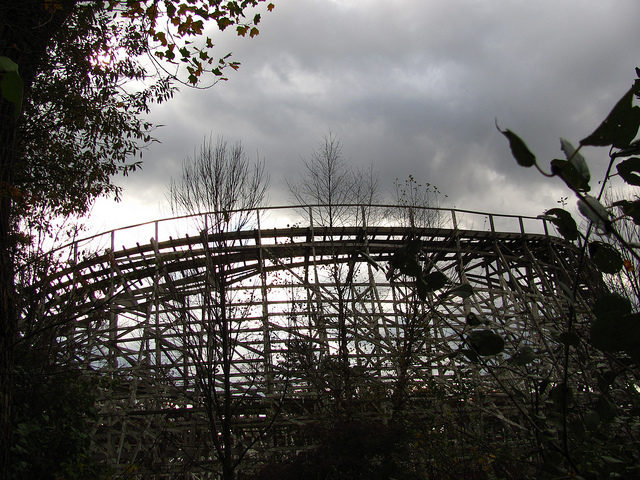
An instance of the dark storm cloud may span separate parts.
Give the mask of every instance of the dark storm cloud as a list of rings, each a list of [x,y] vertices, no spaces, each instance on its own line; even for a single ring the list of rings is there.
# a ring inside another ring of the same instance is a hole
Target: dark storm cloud
[[[309,155],[329,131],[343,142],[345,156],[357,167],[373,163],[386,185],[409,174],[438,185],[449,197],[449,204],[459,207],[535,214],[552,205],[565,192],[558,183],[541,178],[536,172],[515,166],[505,141],[495,128],[494,121],[521,134],[540,158],[548,161],[560,154],[559,135],[576,142],[594,129],[633,80],[635,66],[639,65],[640,30],[636,26],[640,13],[640,2],[633,0],[610,2],[558,1],[473,1],[281,0],[272,14],[264,14],[260,36],[251,40],[224,35],[217,41],[221,55],[231,50],[243,66],[225,82],[205,91],[185,91],[153,112],[152,119],[166,126],[157,132],[162,143],[152,147],[146,155],[144,172],[125,181],[125,202],[137,202],[157,214],[170,176],[178,174],[180,162],[210,133],[242,141],[251,155],[258,151],[266,160],[272,179],[271,203],[287,203],[285,178],[294,178],[303,158]],[[596,172],[605,152],[590,149],[586,155]]]

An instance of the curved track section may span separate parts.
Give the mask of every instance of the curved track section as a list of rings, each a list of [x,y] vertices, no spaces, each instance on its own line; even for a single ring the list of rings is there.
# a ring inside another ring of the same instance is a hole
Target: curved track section
[[[230,398],[228,415],[243,426],[235,429],[236,442],[255,442],[248,456],[263,448],[284,448],[291,439],[291,434],[262,434],[261,428],[274,417],[274,431],[283,432],[312,418],[320,406],[356,400],[381,413],[396,408],[435,382],[445,387],[464,381],[458,368],[466,334],[477,327],[496,331],[507,340],[508,350],[494,362],[506,362],[512,347],[546,342],[568,307],[559,283],[575,273],[578,250],[548,232],[543,220],[511,217],[517,228],[501,233],[494,226],[501,219],[484,213],[486,229],[461,228],[459,212],[438,213],[438,228],[415,225],[412,215],[379,215],[377,222],[359,205],[352,225],[322,226],[309,221],[314,211],[310,208],[288,228],[259,228],[264,211],[256,212],[256,221],[243,230],[215,233],[202,217],[180,220],[194,233],[161,239],[156,232],[149,242],[119,249],[111,247],[82,257],[77,253],[87,242],[70,246],[76,260],[47,280],[50,289],[41,309],[76,321],[62,329],[58,337],[77,362],[105,378],[97,447],[117,469],[133,465],[141,472],[160,477],[185,472],[207,471],[216,460],[206,446],[211,417],[203,391]],[[420,299],[411,280],[390,268],[389,259],[412,238],[420,240],[423,267],[445,274],[448,284]],[[537,221],[539,233],[525,233],[524,223]],[[457,288],[469,284],[471,291]]]

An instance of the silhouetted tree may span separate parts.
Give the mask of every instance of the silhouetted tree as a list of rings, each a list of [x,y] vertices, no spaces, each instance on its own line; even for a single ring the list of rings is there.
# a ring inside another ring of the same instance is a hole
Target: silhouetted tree
[[[379,189],[378,178],[374,171],[372,165],[369,169],[358,170],[350,168],[342,152],[342,144],[337,138],[331,134],[325,136],[319,148],[314,151],[309,159],[303,160],[303,172],[297,180],[288,179],[289,190],[292,196],[299,205],[318,205],[312,211],[314,216],[313,221],[315,225],[332,227],[351,223],[357,225],[361,223],[361,209],[344,206],[348,204],[357,204],[370,205],[376,203],[379,199]]]
[[[18,333],[15,280],[16,252],[28,238],[21,234],[21,221],[37,217],[42,230],[51,229],[50,216],[86,213],[96,196],[119,193],[111,178],[118,173],[126,174],[139,168],[134,158],[151,139],[152,125],[142,118],[148,113],[151,104],[171,99],[176,81],[191,85],[223,78],[225,68],[237,69],[239,64],[226,57],[218,59],[212,54],[213,42],[205,33],[205,21],[214,21],[221,30],[231,27],[240,35],[257,36],[260,14],[245,20],[245,15],[262,1],[225,2],[221,0],[188,2],[145,0],[135,1],[26,0],[2,2],[0,6],[0,74],[2,85],[0,100],[0,476],[6,476],[11,442],[11,373],[15,340]],[[136,88],[126,89],[135,82]]]
[[[180,307],[169,314],[188,362],[194,370],[195,391],[191,400],[194,405],[202,405],[206,413],[209,433],[208,440],[214,457],[219,463],[223,480],[235,479],[237,469],[247,454],[271,427],[278,413],[278,407],[271,405],[271,414],[256,431],[248,432],[241,425],[244,411],[251,402],[262,402],[265,408],[268,402],[255,394],[259,386],[265,388],[271,362],[262,362],[265,371],[261,371],[247,358],[253,355],[245,346],[244,330],[251,312],[253,293],[247,298],[239,298],[242,294],[236,288],[238,280],[234,274],[235,264],[229,253],[232,247],[224,234],[240,230],[248,224],[253,209],[261,205],[265,197],[268,182],[263,161],[249,162],[240,142],[232,145],[220,137],[215,143],[210,139],[205,141],[193,157],[185,159],[181,177],[172,181],[169,190],[169,199],[174,213],[203,213],[198,218],[202,247],[205,251],[205,265],[189,274],[203,277],[197,293],[185,297],[170,285]],[[265,351],[261,353],[266,359],[272,352]]]

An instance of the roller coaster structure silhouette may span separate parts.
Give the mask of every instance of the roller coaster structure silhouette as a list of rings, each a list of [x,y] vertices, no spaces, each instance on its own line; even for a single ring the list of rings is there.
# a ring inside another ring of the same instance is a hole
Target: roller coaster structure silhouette
[[[216,231],[215,213],[161,220],[112,231],[70,244],[50,254],[63,264],[49,279],[42,310],[69,319],[57,338],[75,362],[104,379],[95,447],[114,468],[133,466],[156,479],[188,471],[196,478],[199,467],[216,462],[206,442],[208,425],[199,384],[204,371],[210,372],[213,391],[233,397],[237,442],[261,432],[249,455],[295,443],[293,429],[312,418],[320,405],[335,404],[348,397],[366,404],[364,390],[379,392],[369,405],[360,408],[385,413],[399,396],[407,400],[435,383],[445,387],[463,381],[459,370],[466,333],[475,328],[497,331],[513,345],[535,345],[552,335],[568,306],[561,284],[575,277],[579,250],[554,234],[551,225],[543,218],[390,206],[352,205],[342,207],[339,224],[324,225],[319,221],[326,206],[274,207],[247,212],[249,221],[241,230]],[[423,268],[445,274],[448,284],[418,299],[412,280],[389,267],[389,259],[411,239],[420,239]],[[224,377],[217,310],[226,309],[229,368]],[[348,369],[351,391],[332,383],[331,364]],[[273,417],[269,432],[259,430]],[[508,351],[494,359],[507,362]],[[587,310],[581,296],[576,308]],[[227,221],[239,212],[224,214]],[[579,295],[588,287],[579,285]]]

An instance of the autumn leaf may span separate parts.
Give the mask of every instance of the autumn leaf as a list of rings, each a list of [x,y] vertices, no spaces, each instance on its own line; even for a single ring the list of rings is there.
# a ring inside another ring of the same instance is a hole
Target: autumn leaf
[[[202,33],[204,26],[203,20],[199,20],[192,23],[192,33],[198,35]]]
[[[221,18],[217,21],[218,25],[218,28],[222,31],[223,31],[229,26],[233,24],[233,22],[229,19],[225,17],[222,18]]]
[[[158,9],[156,4],[155,3],[151,5],[146,9],[146,16],[148,17],[152,24],[155,24],[156,20],[158,16]]]
[[[154,38],[158,41],[164,46],[167,46],[167,42],[165,33],[163,32],[157,32],[154,34]]]
[[[186,14],[189,8],[186,4],[181,4],[178,9],[177,14],[178,16],[182,16]]]

